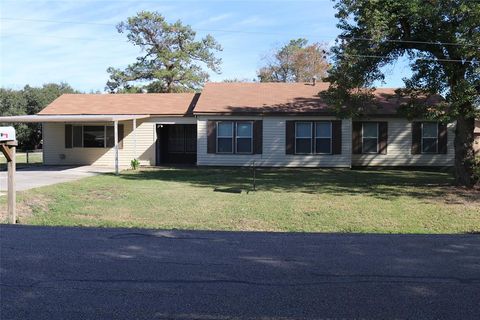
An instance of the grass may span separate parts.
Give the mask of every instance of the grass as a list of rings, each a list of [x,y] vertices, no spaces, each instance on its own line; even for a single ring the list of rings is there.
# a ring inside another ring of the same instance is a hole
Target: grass
[[[118,176],[108,174],[19,193],[19,207],[29,210],[31,214],[20,217],[22,223],[38,225],[94,226],[111,227],[134,227],[179,229],[332,232],[413,233],[463,233],[480,231],[480,192],[457,189],[451,186],[452,179],[450,174],[445,172],[344,170],[340,169],[262,169],[257,171],[257,191],[251,191],[251,170],[247,169],[148,169],[135,172],[127,171]],[[230,192],[241,188],[242,193]]]
[[[23,167],[29,165],[41,165],[43,161],[43,156],[42,152],[39,152],[29,153],[28,160],[28,165],[27,162],[27,154],[23,152],[17,152],[16,155],[16,161],[17,167]],[[6,169],[6,160],[4,156],[0,153],[0,170],[2,170]]]

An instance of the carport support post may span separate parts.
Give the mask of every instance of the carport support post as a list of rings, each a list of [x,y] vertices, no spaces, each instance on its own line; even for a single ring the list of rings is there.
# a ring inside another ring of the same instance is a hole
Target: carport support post
[[[115,158],[115,174],[118,175],[119,173],[119,157],[118,152],[119,154],[118,139],[118,121],[114,121],[114,140]]]
[[[137,142],[136,131],[137,123],[136,125],[136,120],[134,117],[133,122],[133,131],[134,153],[134,159],[137,159]]]

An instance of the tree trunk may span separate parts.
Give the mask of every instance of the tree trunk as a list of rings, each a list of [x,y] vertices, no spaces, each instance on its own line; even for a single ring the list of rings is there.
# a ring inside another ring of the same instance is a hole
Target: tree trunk
[[[470,188],[475,184],[474,173],[473,169],[475,157],[473,146],[474,140],[474,135],[475,117],[469,117],[459,116],[457,119],[454,144],[455,150],[455,180],[456,184]]]

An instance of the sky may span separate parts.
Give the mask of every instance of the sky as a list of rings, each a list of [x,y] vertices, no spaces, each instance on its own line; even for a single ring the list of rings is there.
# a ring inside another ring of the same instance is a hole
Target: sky
[[[311,42],[321,42],[331,46],[339,32],[336,26],[334,3],[330,0],[290,1],[254,1],[250,0],[238,1],[188,1],[120,0],[88,1],[78,0],[44,1],[0,0],[0,87],[19,89],[26,85],[37,86],[51,82],[66,82],[76,89],[84,92],[103,91],[108,77],[106,70],[110,66],[122,69],[134,61],[141,51],[126,41],[126,35],[117,33],[115,25],[142,10],[159,11],[170,23],[179,20],[190,25],[197,33],[198,39],[210,33],[224,48],[218,55],[222,59],[221,74],[211,73],[210,82],[236,78],[252,80],[256,78],[256,72],[262,64],[262,59],[274,49],[294,38],[304,37]],[[386,77],[385,83],[378,83],[378,87],[398,87],[403,85],[402,78],[411,74],[404,60],[385,69]]]

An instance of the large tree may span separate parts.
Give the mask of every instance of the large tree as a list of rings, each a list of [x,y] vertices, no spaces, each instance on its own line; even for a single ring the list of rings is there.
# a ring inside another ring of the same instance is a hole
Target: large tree
[[[313,77],[320,80],[326,76],[329,66],[325,56],[325,50],[323,45],[319,43],[308,44],[308,39],[299,38],[293,40],[279,48],[274,49],[272,53],[264,57],[265,65],[260,68],[257,73],[258,77],[261,82],[306,82],[311,81]]]
[[[111,67],[106,70],[110,75],[110,79],[107,83],[106,90],[113,92],[136,92],[144,90],[151,92],[177,92],[197,90],[208,80],[209,76],[204,67],[218,73],[221,60],[214,55],[223,49],[210,34],[200,40],[196,40],[196,32],[188,25],[184,25],[179,21],[169,24],[162,15],[157,12],[142,11],[117,25],[118,33],[126,33],[128,41],[141,49],[142,55],[138,57],[134,63],[129,65],[123,70]]]
[[[65,93],[79,93],[66,83],[57,84],[53,83],[45,84],[41,87],[33,87],[26,85],[22,90],[0,89],[0,114],[7,116],[13,115],[36,114],[58,97]],[[36,123],[28,123],[26,124],[15,124],[17,134],[17,138],[20,148],[25,149],[34,149],[40,146],[42,135],[41,125]]]
[[[351,116],[361,116],[367,106],[371,105],[373,85],[384,80],[384,67],[404,56],[409,57],[412,76],[404,80],[406,88],[397,93],[410,97],[409,103],[403,106],[403,112],[411,118],[418,117],[456,122],[455,149],[455,173],[457,185],[472,186],[475,182],[474,167],[473,135],[475,118],[479,116],[478,106],[480,87],[480,1],[469,0],[337,0],[336,8],[339,21],[338,26],[342,31],[335,45],[332,49],[334,64],[327,80],[332,83],[326,96],[338,111]],[[438,93],[443,94],[446,103],[434,106],[421,102],[429,100],[417,98],[432,95]],[[362,90],[363,86],[371,90]]]

